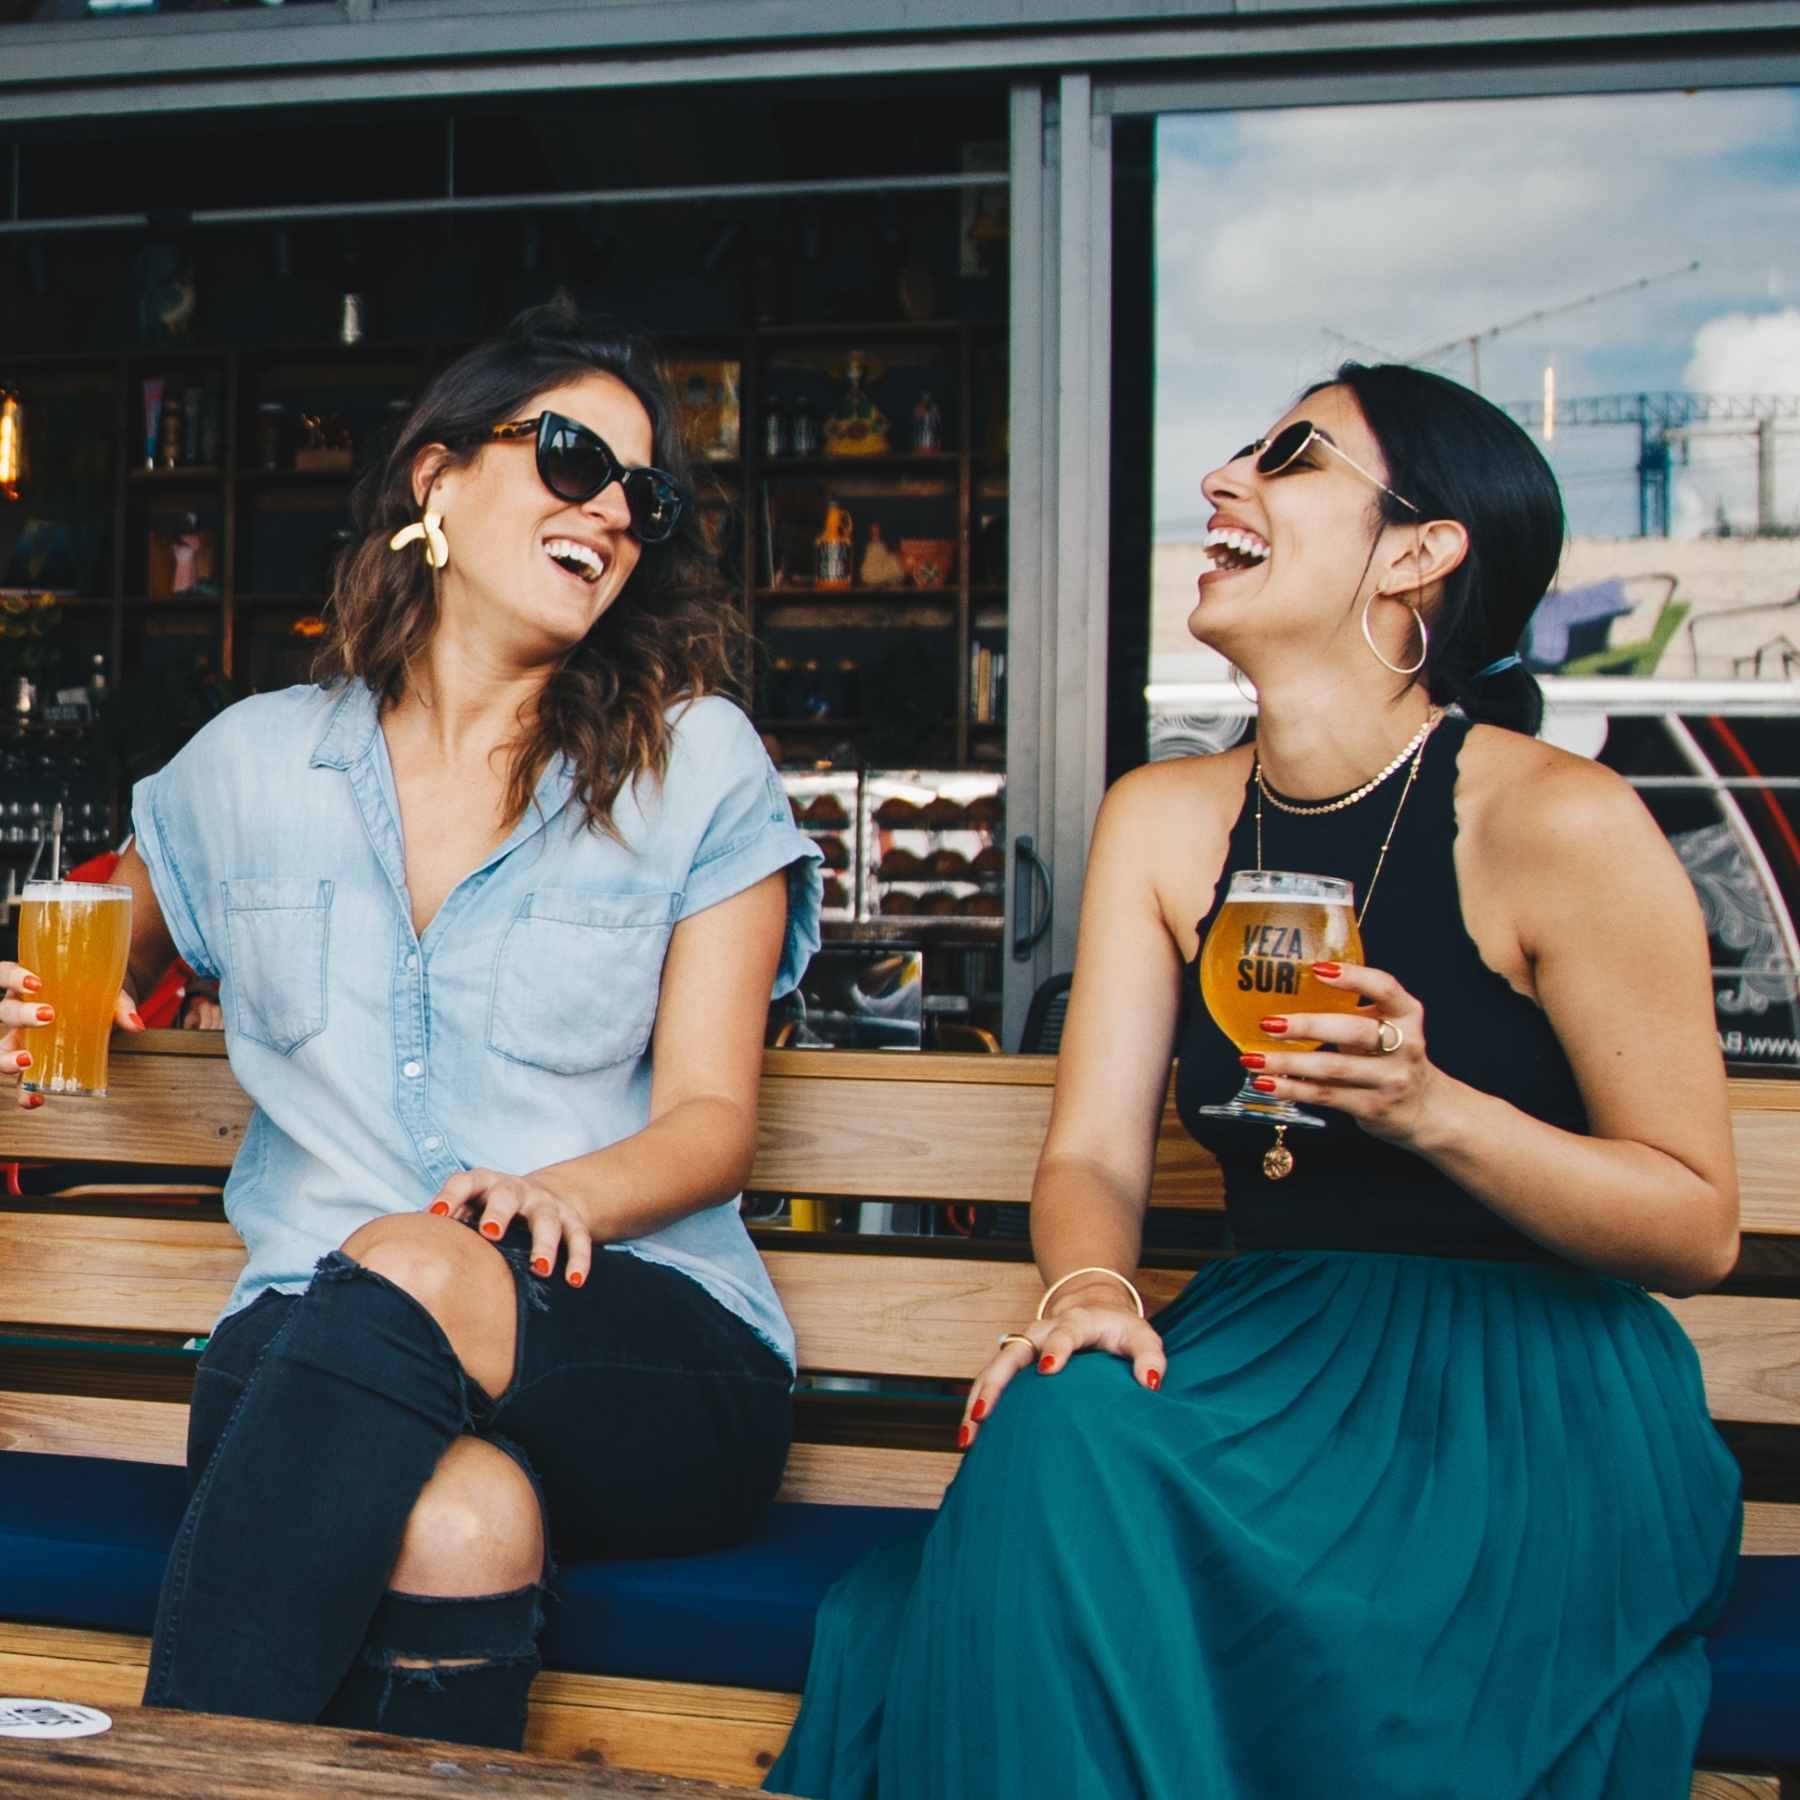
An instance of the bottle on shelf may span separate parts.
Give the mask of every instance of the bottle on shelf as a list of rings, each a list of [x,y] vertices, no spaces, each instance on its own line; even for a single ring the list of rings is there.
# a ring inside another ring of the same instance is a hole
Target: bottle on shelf
[[[916,454],[934,454],[942,451],[942,413],[929,391],[924,391],[914,409],[912,424],[912,448]]]
[[[839,506],[828,507],[824,530],[815,542],[815,588],[823,590],[844,590],[852,586],[852,523],[849,511]]]

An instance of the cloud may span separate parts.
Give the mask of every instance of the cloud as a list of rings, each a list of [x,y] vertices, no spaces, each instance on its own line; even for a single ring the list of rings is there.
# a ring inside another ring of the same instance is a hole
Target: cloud
[[[1722,316],[1767,308],[1769,292],[1800,287],[1800,106],[1793,90],[1773,89],[1223,113],[1165,118],[1158,136],[1157,498],[1160,536],[1176,538],[1199,511],[1198,478],[1286,406],[1294,392],[1348,354],[1411,355],[1469,332],[1700,259],[1701,272],[1504,335],[1482,347],[1483,391],[1500,400],[1537,397],[1549,361],[1564,397],[1683,385],[1705,331]],[[1625,533],[1636,529],[1635,431],[1562,431],[1552,449],[1578,531]],[[1768,389],[1755,357],[1777,346],[1765,335],[1745,344],[1745,386]],[[1468,380],[1472,359],[1461,342],[1433,365]]]

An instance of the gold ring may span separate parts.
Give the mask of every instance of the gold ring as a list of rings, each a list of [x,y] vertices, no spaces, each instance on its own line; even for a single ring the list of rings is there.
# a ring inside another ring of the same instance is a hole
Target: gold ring
[[[1385,1018],[1377,1021],[1378,1031],[1378,1054],[1385,1055],[1393,1054],[1401,1048],[1405,1041],[1402,1029],[1396,1022]],[[1386,1035],[1391,1030],[1393,1034],[1393,1043],[1388,1043]]]
[[[1009,1333],[1001,1336],[999,1340],[999,1347],[1003,1348],[1010,1343],[1019,1343],[1024,1345],[1036,1355],[1037,1347],[1034,1341],[1024,1334],[1016,1333]]]

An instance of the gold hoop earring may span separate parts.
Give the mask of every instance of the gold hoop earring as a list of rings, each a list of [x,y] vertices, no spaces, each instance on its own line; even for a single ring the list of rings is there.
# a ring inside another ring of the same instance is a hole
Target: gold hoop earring
[[[1259,695],[1253,684],[1248,684],[1241,670],[1233,663],[1227,662],[1232,683],[1245,698],[1253,705],[1259,705]]]
[[[449,555],[447,540],[442,529],[442,514],[428,510],[421,520],[403,528],[389,539],[389,550],[398,551],[414,541],[424,541],[425,559],[430,568],[440,570],[448,565]]]
[[[1428,630],[1421,613],[1411,605],[1379,590],[1371,594],[1364,607],[1361,617],[1362,634],[1372,653],[1384,668],[1397,675],[1410,677],[1422,670],[1428,657],[1429,645]],[[1418,660],[1409,667],[1402,667],[1389,662],[1375,642],[1370,629],[1369,617],[1374,601],[1379,598],[1395,599],[1410,612],[1418,629],[1420,640]]]

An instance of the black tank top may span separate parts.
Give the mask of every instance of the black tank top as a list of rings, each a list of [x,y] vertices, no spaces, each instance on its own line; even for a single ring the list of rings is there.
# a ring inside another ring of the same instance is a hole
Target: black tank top
[[[1301,1248],[1386,1252],[1522,1261],[1558,1261],[1422,1158],[1368,1135],[1343,1113],[1321,1108],[1325,1129],[1289,1129],[1286,1142],[1296,1158],[1292,1173],[1278,1183],[1264,1177],[1261,1160],[1275,1139],[1268,1123],[1201,1116],[1198,1107],[1230,1098],[1243,1078],[1237,1049],[1214,1023],[1199,996],[1197,956],[1185,973],[1186,1018],[1179,1049],[1176,1104],[1188,1129],[1222,1164],[1231,1234],[1240,1250]],[[1468,721],[1448,716],[1432,732],[1361,927],[1365,961],[1394,975],[1423,1005],[1429,1056],[1443,1072],[1564,1130],[1586,1133],[1586,1116],[1569,1062],[1542,1011],[1484,964],[1464,925],[1454,862],[1454,789]],[[1263,807],[1263,866],[1349,879],[1361,905],[1406,778],[1404,767],[1365,799],[1338,812],[1304,818]],[[1227,893],[1232,872],[1257,867],[1255,783],[1249,782],[1211,910],[1199,926],[1202,946]]]

